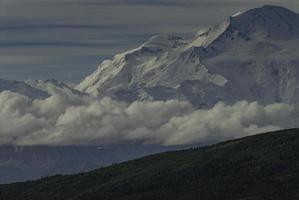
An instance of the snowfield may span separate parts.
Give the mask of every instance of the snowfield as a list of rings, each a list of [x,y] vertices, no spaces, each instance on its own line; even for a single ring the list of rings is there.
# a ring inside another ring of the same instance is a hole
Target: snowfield
[[[186,100],[198,107],[210,107],[219,101],[224,101],[228,103],[233,103],[241,100],[258,101],[264,104],[268,103],[281,102],[293,103],[298,101],[299,55],[298,47],[299,43],[299,15],[285,8],[273,6],[266,6],[254,9],[233,16],[216,26],[199,31],[193,38],[183,38],[176,36],[154,36],[138,48],[116,55],[113,60],[106,60],[100,64],[97,70],[79,84],[76,89],[100,97],[109,96],[115,99],[131,102],[137,100],[164,100],[173,99]]]

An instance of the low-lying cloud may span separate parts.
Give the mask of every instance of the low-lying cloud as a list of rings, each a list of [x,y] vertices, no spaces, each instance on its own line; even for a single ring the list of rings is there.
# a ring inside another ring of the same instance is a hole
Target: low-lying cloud
[[[235,138],[268,131],[293,127],[299,119],[295,117],[295,106],[280,103],[263,106],[255,102],[242,101],[230,106],[220,102],[210,109],[196,109],[190,103],[176,100],[162,101],[137,101],[130,104],[113,100],[109,98],[98,99],[88,96],[81,96],[53,91],[53,95],[46,99],[31,99],[16,93],[5,91],[0,93],[0,144],[13,144],[24,145],[47,144],[97,144],[101,145],[134,141],[144,144],[152,144],[173,145],[199,143]]]

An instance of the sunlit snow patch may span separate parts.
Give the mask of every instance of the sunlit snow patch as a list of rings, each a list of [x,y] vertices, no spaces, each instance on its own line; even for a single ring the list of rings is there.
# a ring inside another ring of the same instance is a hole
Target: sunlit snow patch
[[[236,14],[232,15],[232,17],[236,17],[242,14],[244,12],[237,12]]]

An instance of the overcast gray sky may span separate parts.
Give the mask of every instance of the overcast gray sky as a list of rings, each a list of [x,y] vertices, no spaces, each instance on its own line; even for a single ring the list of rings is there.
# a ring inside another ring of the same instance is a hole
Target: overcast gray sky
[[[95,69],[102,59],[111,58],[115,53],[135,47],[152,35],[159,34],[189,35],[201,28],[213,25],[223,20],[236,12],[267,4],[279,5],[287,7],[299,13],[299,0],[0,0],[0,78],[21,80],[28,79],[45,79],[54,78],[69,82],[78,82]]]

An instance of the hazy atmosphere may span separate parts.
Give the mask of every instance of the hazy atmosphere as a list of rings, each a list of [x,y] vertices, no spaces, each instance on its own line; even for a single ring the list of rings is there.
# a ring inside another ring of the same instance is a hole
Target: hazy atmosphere
[[[237,12],[266,4],[282,5],[298,12],[299,8],[299,1],[295,0],[171,0],[0,0],[0,68],[1,78],[15,80],[38,79],[47,79],[54,78],[67,82],[79,82],[87,75],[94,71],[99,63],[105,58],[110,58],[117,53],[137,46],[141,44],[152,35],[161,34],[191,35],[201,28],[213,25],[222,21],[229,16]]]
[[[227,200],[235,199],[274,200],[299,200],[299,7],[299,0],[0,0],[0,199],[11,200],[100,200],[151,200],[155,199],[172,200]]]

